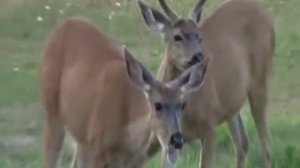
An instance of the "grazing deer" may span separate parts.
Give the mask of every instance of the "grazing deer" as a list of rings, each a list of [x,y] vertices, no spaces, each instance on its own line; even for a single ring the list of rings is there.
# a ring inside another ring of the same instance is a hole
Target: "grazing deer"
[[[177,151],[182,148],[184,141],[181,131],[181,112],[185,104],[185,97],[199,89],[204,78],[208,62],[196,65],[190,68],[177,78],[165,84],[154,79],[147,69],[129,53],[126,48],[122,48],[91,24],[83,19],[75,18],[70,18],[59,24],[50,37],[44,52],[41,64],[41,92],[42,102],[46,112],[46,119],[44,135],[44,150],[45,168],[56,168],[59,154],[65,135],[65,129],[69,131],[78,145],[77,162],[79,167],[86,168],[141,168],[147,157],[147,148],[153,139],[158,139],[165,154],[164,167],[173,167],[177,157]]]
[[[266,118],[267,94],[268,88],[267,84],[272,64],[272,58],[274,50],[275,39],[273,23],[272,19],[268,11],[259,3],[254,0],[228,0],[224,2],[208,17],[200,23],[203,6],[206,0],[198,0],[191,13],[193,20],[181,18],[168,6],[164,0],[159,0],[160,4],[165,11],[166,15],[140,1],[138,3],[144,20],[147,26],[152,30],[159,33],[165,41],[166,46],[166,53],[160,65],[158,75],[160,80],[166,82],[170,81],[185,69],[194,64],[201,61],[205,57],[211,58],[211,63],[205,80],[202,89],[191,95],[187,99],[186,109],[183,114],[183,133],[188,142],[197,139],[201,139],[203,147],[202,151],[201,168],[211,168],[213,159],[215,143],[216,129],[220,123],[227,121],[232,136],[235,143],[238,156],[237,163],[237,168],[243,168],[248,146],[247,138],[239,112],[248,98],[258,134],[262,145],[263,162],[265,168],[271,168],[269,141],[269,135]],[[157,143],[152,145],[149,151],[149,155],[155,154],[159,147]]]

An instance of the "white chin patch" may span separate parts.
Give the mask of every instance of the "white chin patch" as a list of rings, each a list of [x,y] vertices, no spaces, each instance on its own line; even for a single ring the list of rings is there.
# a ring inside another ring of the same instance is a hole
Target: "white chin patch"
[[[164,151],[165,151],[166,158],[165,163],[166,164],[164,168],[174,168],[176,167],[177,159],[177,152],[175,148],[173,146],[167,145],[164,144],[162,139],[159,135],[158,138],[158,139],[163,150]]]
[[[169,162],[175,165],[177,160],[177,152],[175,148],[173,147],[168,147],[167,152],[167,157]]]

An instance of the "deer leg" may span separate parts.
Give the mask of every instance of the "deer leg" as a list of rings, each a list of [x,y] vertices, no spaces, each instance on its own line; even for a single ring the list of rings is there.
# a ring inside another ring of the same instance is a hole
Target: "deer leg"
[[[77,157],[78,159],[78,147],[77,142],[74,147],[73,155],[70,168],[77,168],[78,163],[77,159],[78,161]]]
[[[71,168],[85,168],[89,167],[88,158],[88,153],[86,148],[78,144],[77,144],[75,148],[75,150],[73,154],[73,160],[72,158]]]
[[[240,114],[238,114],[236,115],[228,121],[228,127],[230,131],[232,138],[236,148],[237,156],[238,154],[237,161],[237,168],[244,168],[246,155],[247,154],[248,146],[247,136],[246,135],[243,124]]]
[[[262,146],[262,150],[263,158],[264,168],[269,168],[271,167],[270,154],[269,139],[269,135],[266,117],[267,95],[267,88],[266,84],[262,84],[264,85],[257,85],[250,90],[249,95],[249,102],[251,109],[252,114],[255,122],[255,124],[258,134]]]
[[[59,159],[59,155],[61,150],[65,135],[64,129],[61,120],[56,118],[54,119],[50,119],[48,118],[47,120],[46,127],[44,131],[44,157],[45,163],[44,167],[47,168],[57,168]]]
[[[244,125],[241,117],[239,113],[239,115],[237,121],[238,119],[239,128],[242,142],[241,140],[241,143],[243,148],[247,155],[248,149],[248,137],[246,133]]]
[[[201,162],[200,168],[212,168],[212,166],[215,150],[216,133],[215,128],[210,128],[210,130],[209,128],[204,136],[203,136],[202,141],[202,145],[201,160],[200,164]]]
[[[78,149],[77,158],[78,166],[76,167],[81,168],[85,168],[89,167],[89,161],[88,163],[89,156],[88,158],[89,154],[87,148],[83,146],[79,145],[78,144]]]

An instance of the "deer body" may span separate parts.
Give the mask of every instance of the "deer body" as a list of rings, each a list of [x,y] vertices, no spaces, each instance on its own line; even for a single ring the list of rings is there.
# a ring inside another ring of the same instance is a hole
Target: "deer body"
[[[140,142],[133,142],[130,136],[129,124],[133,124],[148,117],[149,111],[149,106],[143,93],[138,89],[132,86],[126,78],[125,65],[120,51],[116,50],[117,45],[108,43],[109,39],[94,27],[79,19],[73,19],[65,22],[59,27],[57,32],[52,36],[52,40],[44,58],[42,76],[43,101],[47,111],[47,119],[50,125],[53,119],[58,126],[64,124],[78,143],[84,148],[97,148],[98,153],[90,153],[93,155],[98,155],[103,158],[101,164],[109,163],[113,163],[114,155],[118,155],[119,151],[124,152],[122,162],[115,161],[116,165],[120,164],[126,167],[131,164],[139,164],[130,162],[131,158],[142,157],[136,160],[142,161],[143,156],[143,152],[138,144],[142,145],[142,149],[146,149],[147,144],[150,136],[150,129],[146,128],[148,123],[139,124],[139,127],[146,127],[137,133],[144,137]],[[57,47],[65,47],[56,53],[51,47],[51,43]],[[60,106],[53,107],[54,103]],[[64,44],[57,44],[66,42],[64,40],[69,40]],[[53,83],[58,80],[61,83]],[[61,40],[56,38],[65,38]],[[136,145],[128,144],[129,142]],[[49,96],[53,93],[53,97]],[[123,98],[130,97],[127,99]]]
[[[120,47],[90,23],[82,19],[70,18],[61,23],[54,31],[47,44],[41,64],[41,90],[42,102],[46,111],[46,123],[44,145],[45,168],[56,168],[59,154],[65,134],[65,129],[69,131],[78,145],[76,162],[77,166],[87,168],[141,168],[146,159],[147,148],[156,135],[165,150],[166,158],[165,166],[169,168],[176,164],[176,150],[180,149],[184,143],[181,134],[180,116],[181,108],[186,93],[181,91],[181,87],[197,90],[202,82],[197,79],[193,81],[189,76],[202,75],[200,72],[204,65],[196,66],[171,83],[163,84],[154,79],[148,71],[124,48]],[[190,80],[182,80],[188,77]]]
[[[267,92],[268,77],[271,70],[275,39],[273,23],[269,13],[257,2],[253,0],[229,0],[224,2],[209,16],[198,25],[198,33],[201,39],[200,47],[204,56],[211,59],[208,72],[202,89],[190,95],[187,99],[187,103],[185,111],[183,114],[183,132],[185,137],[189,140],[201,139],[203,143],[201,168],[211,168],[212,166],[216,132],[216,127],[224,121],[228,121],[231,129],[231,133],[237,147],[238,156],[237,163],[238,168],[244,167],[244,161],[247,150],[247,138],[244,132],[243,125],[239,117],[239,112],[248,98],[252,113],[262,146],[264,166],[266,168],[270,168],[271,164],[270,160],[269,135],[266,120]],[[165,27],[159,31],[164,37],[167,46],[165,55],[159,69],[158,74],[159,80],[167,82],[180,74],[186,65],[183,58],[193,60],[195,56],[188,53],[186,48],[177,49],[180,43],[187,43],[191,36],[197,37],[193,31],[186,31],[186,27],[191,27],[190,21],[183,19],[174,19],[171,27],[166,18],[162,19],[164,16],[154,9],[149,7],[147,8],[140,4],[144,17],[148,26],[153,29],[156,24],[164,25]],[[205,0],[199,0],[194,10],[194,16],[199,20]],[[170,19],[176,17],[175,13],[166,9],[165,5],[162,5]],[[182,40],[176,40],[178,35],[182,36]],[[176,25],[180,22],[182,22],[180,26]],[[171,41],[174,35],[175,41]],[[152,12],[153,17],[148,13]],[[164,4],[163,0],[159,3]]]
[[[197,101],[193,106],[197,105],[203,107],[207,104],[211,104],[215,107],[219,107],[220,114],[211,115],[219,123],[230,118],[235,114],[234,109],[240,109],[247,97],[250,90],[257,84],[266,82],[271,69],[272,58],[274,47],[274,37],[273,24],[265,11],[258,8],[256,4],[251,1],[235,0],[231,0],[220,6],[213,14],[203,21],[199,28],[202,39],[201,47],[205,56],[211,57],[211,64],[203,87],[208,89],[199,90],[198,93],[194,93],[191,99]],[[170,80],[180,74],[180,71],[170,60],[171,55],[177,54],[167,51],[158,71],[158,76],[161,80],[166,81]],[[196,114],[201,112],[207,112],[204,116],[209,118],[211,113],[203,109],[204,110],[195,110]]]

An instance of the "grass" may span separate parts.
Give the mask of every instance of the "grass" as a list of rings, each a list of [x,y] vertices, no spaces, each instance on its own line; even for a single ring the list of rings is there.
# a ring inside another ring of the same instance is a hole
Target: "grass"
[[[102,30],[114,38],[128,45],[131,51],[150,69],[155,72],[159,64],[164,46],[158,36],[150,32],[143,23],[136,6],[122,0],[120,8],[112,2],[100,0],[94,5],[79,0],[57,1],[45,1],[29,0],[25,3],[20,0],[2,0],[0,4],[0,133],[0,167],[11,168],[34,168],[41,167],[41,145],[42,109],[38,101],[38,64],[43,46],[48,33],[60,19],[70,16],[79,15],[88,18]],[[271,90],[269,108],[269,122],[272,138],[272,160],[274,168],[300,168],[300,136],[299,132],[300,126],[300,79],[298,74],[300,70],[300,47],[300,23],[298,19],[300,12],[298,8],[300,0],[264,0],[265,5],[273,12],[276,28],[277,40],[273,74],[270,82]],[[235,154],[226,128],[223,124],[219,129],[218,140],[218,148],[215,167],[234,167],[235,161]],[[242,112],[250,142],[250,149],[247,164],[247,168],[256,168],[261,167],[260,147],[252,119],[248,107],[245,107]],[[200,146],[196,143],[187,146],[182,154],[178,167],[187,167],[194,168],[198,167],[199,153]],[[172,4],[180,14],[185,14],[192,5],[192,0],[183,1],[173,0]],[[205,13],[209,14],[221,0],[208,1]],[[148,167],[159,167],[158,155],[148,163]],[[44,20],[37,22],[38,16]],[[157,5],[155,0],[148,2]],[[45,5],[50,6],[50,10],[46,9]]]

